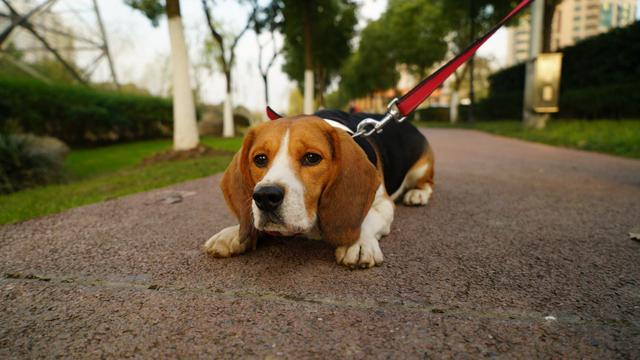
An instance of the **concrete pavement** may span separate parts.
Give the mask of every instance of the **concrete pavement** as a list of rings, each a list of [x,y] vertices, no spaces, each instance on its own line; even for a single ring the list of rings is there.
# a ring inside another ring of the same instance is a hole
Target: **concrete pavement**
[[[0,228],[0,358],[78,357],[95,358],[149,357],[212,358],[497,358],[638,358],[640,354],[640,242],[629,239],[628,231],[640,224],[640,161],[528,143],[468,130],[426,130],[436,154],[436,188],[431,203],[423,209],[398,206],[392,234],[381,242],[386,264],[373,270],[353,271],[335,264],[332,247],[304,239],[276,239],[260,244],[257,250],[232,259],[212,259],[199,250],[204,240],[232,222],[217,186],[219,175],[89,206]]]

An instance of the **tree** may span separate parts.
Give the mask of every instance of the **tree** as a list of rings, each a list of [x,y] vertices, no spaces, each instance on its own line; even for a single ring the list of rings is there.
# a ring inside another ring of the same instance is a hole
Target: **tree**
[[[368,24],[363,30],[361,34],[359,47],[342,69],[341,87],[352,97],[360,97],[370,93],[395,87],[399,77],[397,69],[399,65],[404,65],[412,73],[420,78],[424,77],[433,64],[443,59],[447,49],[447,43],[443,40],[447,31],[442,22],[441,7],[432,1],[426,0],[391,0],[387,9],[379,19]]]
[[[158,26],[158,19],[163,13],[167,14],[171,46],[171,60],[173,76],[173,82],[174,150],[185,150],[197,147],[199,140],[194,103],[189,74],[189,61],[184,37],[184,33],[180,10],[179,0],[166,0],[166,5],[163,7],[159,0],[125,0],[128,5],[143,12],[152,22],[154,26]]]
[[[246,32],[252,25],[255,15],[256,9],[255,7],[247,19],[244,27],[238,34],[227,39],[225,38],[212,18],[208,0],[202,0],[202,4],[208,27],[214,40],[217,45],[217,57],[218,62],[222,68],[226,82],[226,94],[223,109],[223,137],[234,137],[233,107],[232,102],[232,68],[235,62],[235,50],[239,41]],[[226,40],[230,40],[227,44]]]
[[[356,98],[363,97],[379,90],[394,88],[397,83],[399,78],[399,74],[396,68],[396,61],[392,58],[391,54],[387,49],[391,42],[390,35],[392,33],[386,30],[384,20],[380,19],[368,24],[362,31],[360,37],[360,42],[357,51],[352,54],[342,67],[341,72],[340,88],[348,98]]]
[[[300,84],[304,84],[304,113],[313,113],[314,91],[317,95],[317,102],[323,105],[323,95],[330,82],[339,72],[340,68],[351,52],[350,41],[354,34],[354,28],[357,22],[356,15],[356,4],[349,0],[274,0],[275,6],[282,14],[281,30],[285,37],[285,42],[283,51],[285,62],[283,69],[286,74]]]
[[[264,86],[265,103],[267,106],[270,104],[269,99],[268,75],[270,70],[275,63],[275,61],[281,53],[282,49],[276,42],[276,32],[281,22],[278,10],[272,3],[265,7],[260,7],[256,0],[252,1],[255,17],[254,26],[254,30],[256,34],[256,40],[258,48],[258,67]],[[262,43],[259,36],[264,33],[270,34],[270,42],[272,49],[271,55],[265,65],[263,56],[265,49],[269,44]]]
[[[397,63],[407,65],[414,74],[420,77],[424,77],[429,69],[437,62],[442,60],[447,51],[447,44],[444,39],[448,32],[442,19],[442,8],[430,0],[390,0],[388,9],[383,16],[385,30],[391,32],[386,50]]]
[[[480,36],[488,31],[520,1],[513,0],[442,0],[443,6],[443,14],[450,36],[450,42],[453,52],[457,54],[461,52]],[[469,78],[469,93],[470,105],[468,113],[468,121],[473,121],[473,108],[475,101],[475,88],[473,79],[475,79],[475,56],[473,56],[464,68],[459,69],[456,75],[452,97],[451,108],[458,106],[456,98],[458,98],[457,92],[464,75],[468,74]],[[451,112],[457,115],[457,110]]]

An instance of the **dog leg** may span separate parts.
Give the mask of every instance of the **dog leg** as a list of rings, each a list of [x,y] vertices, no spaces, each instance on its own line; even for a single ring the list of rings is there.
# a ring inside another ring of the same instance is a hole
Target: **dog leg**
[[[384,236],[389,234],[394,215],[394,205],[392,200],[387,196],[383,186],[381,185],[376,193],[376,197],[361,226],[361,232],[358,240],[355,244],[348,246],[341,246],[336,249],[336,259],[338,263],[353,268],[368,268],[381,265],[384,259],[382,252],[379,245],[379,240]]]
[[[203,246],[205,252],[215,257],[227,257],[245,252],[247,249],[248,242],[241,242],[239,234],[239,225],[231,226],[224,229],[210,238]]]
[[[433,192],[434,174],[434,161],[433,154],[430,148],[428,148],[423,155],[408,172],[405,178],[405,182],[407,185],[407,190],[403,198],[403,204],[411,206],[423,206],[427,204]]]

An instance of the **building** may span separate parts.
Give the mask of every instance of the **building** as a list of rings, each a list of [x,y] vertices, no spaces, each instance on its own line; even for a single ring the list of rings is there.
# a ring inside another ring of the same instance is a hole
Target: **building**
[[[636,0],[563,0],[556,9],[552,25],[551,51],[553,51],[576,43],[583,39],[608,31],[613,28],[626,26],[636,21]],[[529,37],[530,29],[529,16],[525,15],[521,19],[519,25],[508,29],[508,41],[507,64],[511,65],[527,60],[529,51]]]

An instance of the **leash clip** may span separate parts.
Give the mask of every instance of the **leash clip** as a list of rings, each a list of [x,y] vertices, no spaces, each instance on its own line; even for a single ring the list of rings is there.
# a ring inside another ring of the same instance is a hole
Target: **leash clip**
[[[387,105],[387,110],[383,118],[379,121],[371,118],[364,119],[358,124],[356,133],[351,137],[355,138],[362,135],[366,136],[370,136],[374,133],[382,133],[385,126],[393,120],[398,123],[405,121],[407,117],[405,116],[400,116],[400,112],[397,106],[398,98],[396,97],[390,101]]]

